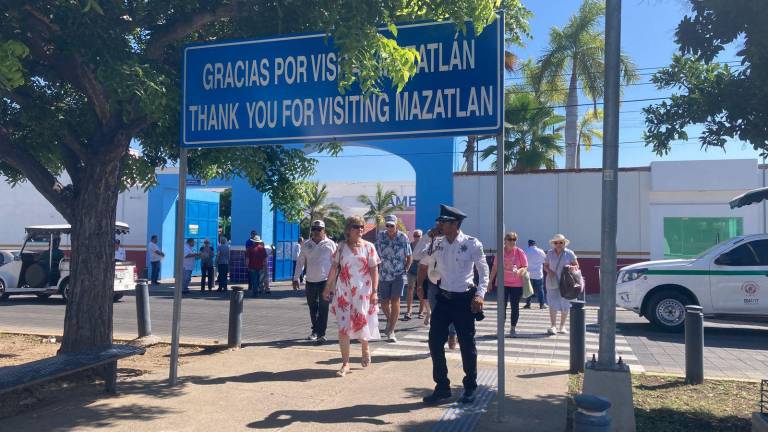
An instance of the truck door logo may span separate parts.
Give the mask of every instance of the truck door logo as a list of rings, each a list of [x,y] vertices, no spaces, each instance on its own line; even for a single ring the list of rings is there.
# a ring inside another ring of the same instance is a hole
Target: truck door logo
[[[751,281],[747,281],[741,286],[741,290],[745,296],[744,300],[744,304],[748,304],[757,305],[759,302],[759,298],[755,298],[759,295],[759,285],[755,282]]]

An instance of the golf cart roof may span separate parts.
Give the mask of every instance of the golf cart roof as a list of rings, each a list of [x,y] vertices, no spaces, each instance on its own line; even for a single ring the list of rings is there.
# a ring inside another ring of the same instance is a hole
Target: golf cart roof
[[[71,234],[71,225],[67,224],[60,224],[58,225],[42,225],[25,227],[25,232],[28,234]],[[120,222],[116,222],[115,227],[115,234],[126,234],[130,232],[130,227],[126,223]]]

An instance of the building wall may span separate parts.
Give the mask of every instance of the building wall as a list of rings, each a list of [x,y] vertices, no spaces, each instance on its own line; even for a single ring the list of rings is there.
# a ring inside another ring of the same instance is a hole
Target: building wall
[[[753,205],[731,210],[728,203],[732,198],[751,189],[762,186],[765,167],[757,165],[757,160],[724,160],[720,161],[686,161],[654,162],[650,167],[621,169],[619,173],[617,245],[619,266],[650,259],[663,259],[665,254],[664,219],[672,217],[692,218],[711,217],[743,218],[743,234],[761,233],[766,216],[765,205]],[[601,238],[601,171],[595,169],[546,171],[505,175],[505,227],[518,232],[523,247],[528,239],[535,239],[543,248],[554,233],[562,233],[571,240],[570,248],[577,253],[586,278],[588,292],[597,292],[599,288],[599,265]],[[471,174],[457,172],[454,176],[454,203],[469,215],[463,226],[464,231],[479,238],[490,253],[496,250],[495,173],[484,172]]]

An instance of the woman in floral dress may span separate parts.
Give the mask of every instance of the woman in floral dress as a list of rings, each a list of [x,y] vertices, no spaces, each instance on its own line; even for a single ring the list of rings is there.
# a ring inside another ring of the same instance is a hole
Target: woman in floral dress
[[[353,216],[346,219],[345,236],[346,240],[340,243],[333,256],[332,266],[328,278],[329,284],[327,284],[322,296],[328,301],[330,297],[332,281],[336,280],[333,299],[330,309],[336,318],[339,331],[339,340],[343,363],[337,374],[344,377],[349,371],[350,339],[355,338],[359,340],[362,349],[361,360],[362,367],[367,367],[371,360],[368,341],[380,339],[378,316],[377,294],[378,284],[378,265],[380,261],[373,244],[362,239],[361,236],[365,223],[360,216]]]

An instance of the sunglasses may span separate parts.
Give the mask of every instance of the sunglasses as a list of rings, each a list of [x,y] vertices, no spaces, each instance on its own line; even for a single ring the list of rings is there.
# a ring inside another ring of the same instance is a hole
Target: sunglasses
[[[364,227],[364,225],[358,225],[357,224],[349,226],[354,229],[363,229]]]
[[[312,232],[316,232],[321,231],[324,229],[321,227],[312,227],[311,230]]]
[[[564,242],[562,241],[557,241],[553,242],[553,244],[564,244]]]
[[[510,241],[517,241],[517,238],[508,238],[505,240]]]
[[[414,235],[413,238],[421,238],[421,236],[419,235]]]

